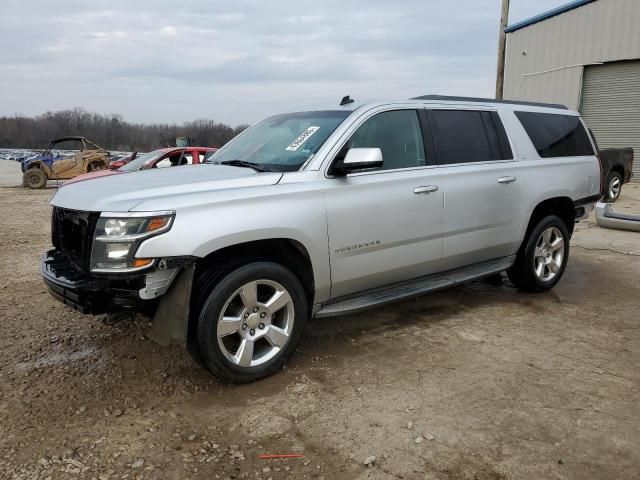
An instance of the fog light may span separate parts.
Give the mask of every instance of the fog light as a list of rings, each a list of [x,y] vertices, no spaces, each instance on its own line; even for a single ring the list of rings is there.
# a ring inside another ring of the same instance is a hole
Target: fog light
[[[130,248],[130,244],[126,243],[106,243],[105,247],[107,258],[111,260],[122,259],[128,256]]]

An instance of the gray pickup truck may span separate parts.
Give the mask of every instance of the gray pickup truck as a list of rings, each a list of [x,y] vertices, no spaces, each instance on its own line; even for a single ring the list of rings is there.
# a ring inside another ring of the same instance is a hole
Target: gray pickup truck
[[[560,280],[567,264],[574,223],[588,215],[601,195],[601,169],[594,145],[579,114],[557,105],[499,102],[483,99],[425,96],[408,100],[357,104],[346,96],[337,106],[273,116],[249,128],[212,156],[209,164],[144,171],[77,182],[60,188],[52,198],[52,249],[42,257],[41,271],[52,297],[86,314],[140,310],[154,316],[152,334],[163,341],[182,342],[199,362],[224,381],[249,382],[278,371],[292,355],[309,318],[343,315],[505,271],[518,288],[536,293],[550,289]]]

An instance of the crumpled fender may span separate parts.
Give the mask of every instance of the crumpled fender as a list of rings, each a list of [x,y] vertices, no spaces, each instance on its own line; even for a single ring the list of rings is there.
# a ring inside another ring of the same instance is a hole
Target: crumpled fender
[[[195,269],[195,265],[192,265],[178,274],[168,291],[160,298],[160,302],[153,318],[151,328],[147,336],[152,340],[161,345],[180,345],[187,348],[187,333],[189,320],[191,295],[193,281]]]

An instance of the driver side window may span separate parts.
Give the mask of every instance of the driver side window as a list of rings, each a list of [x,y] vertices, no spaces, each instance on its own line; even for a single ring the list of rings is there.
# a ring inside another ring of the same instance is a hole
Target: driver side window
[[[424,145],[417,110],[397,110],[380,113],[365,121],[356,131],[349,140],[347,144],[347,148],[380,148],[383,156],[383,166],[379,169],[384,170],[417,167],[426,165]]]

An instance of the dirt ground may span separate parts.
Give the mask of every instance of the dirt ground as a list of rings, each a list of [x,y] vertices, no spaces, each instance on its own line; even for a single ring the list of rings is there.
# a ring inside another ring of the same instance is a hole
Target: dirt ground
[[[591,221],[583,223],[575,235],[566,276],[553,292],[537,295],[522,294],[505,285],[477,282],[360,314],[312,322],[287,370],[255,384],[231,387],[219,384],[181,349],[160,347],[146,338],[148,323],[141,319],[112,326],[73,311],[50,298],[38,274],[38,257],[49,245],[49,208],[46,203],[53,190],[38,191],[1,187],[0,200],[0,478],[115,478],[384,479],[443,479],[640,478],[640,240],[640,234],[601,229]],[[617,209],[640,212],[640,187],[626,186]],[[285,460],[259,460],[261,453],[302,453],[305,457]],[[376,456],[371,467],[362,465],[369,456]]]

